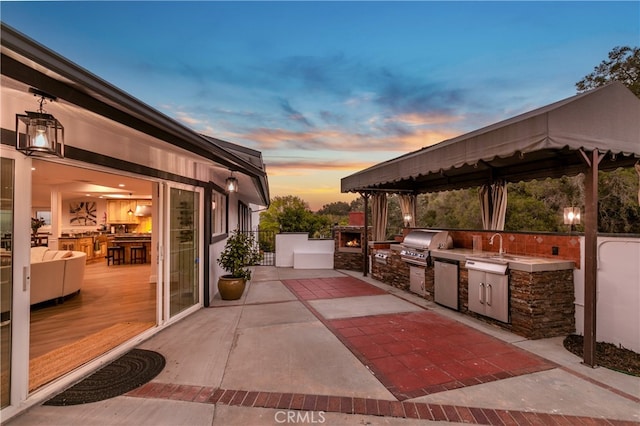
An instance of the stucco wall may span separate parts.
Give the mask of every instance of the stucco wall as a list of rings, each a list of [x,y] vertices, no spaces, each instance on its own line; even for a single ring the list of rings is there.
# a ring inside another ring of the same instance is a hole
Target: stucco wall
[[[597,340],[622,346],[636,352],[640,352],[640,238],[618,237],[598,237],[597,248],[598,269],[597,274],[597,297],[596,326]],[[574,270],[576,314],[576,329],[579,334],[584,334],[584,268]],[[581,262],[584,266],[584,238],[580,237],[580,241],[582,257]]]

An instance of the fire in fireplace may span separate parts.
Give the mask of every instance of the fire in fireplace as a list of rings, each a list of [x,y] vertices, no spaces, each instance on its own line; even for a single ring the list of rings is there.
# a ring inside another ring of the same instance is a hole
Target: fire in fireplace
[[[346,246],[349,247],[358,247],[358,249],[361,245],[359,239],[355,238],[357,239],[350,240],[346,242]]]

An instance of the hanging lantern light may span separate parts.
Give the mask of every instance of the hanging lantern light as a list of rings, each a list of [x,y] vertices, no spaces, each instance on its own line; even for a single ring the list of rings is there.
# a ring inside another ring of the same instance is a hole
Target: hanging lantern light
[[[569,225],[581,224],[580,223],[581,216],[580,213],[580,208],[576,207],[566,207],[563,214],[564,224]]]
[[[410,227],[410,226],[412,219],[412,215],[408,213],[403,216],[403,218],[405,223],[405,227]]]
[[[45,112],[43,106],[48,101],[56,101],[55,97],[47,94],[36,89],[31,88],[29,91],[39,98],[39,108],[37,112],[25,111],[26,115],[20,114],[16,114],[16,149],[27,155],[42,155],[40,156],[54,155],[62,158],[64,155],[64,128],[54,116]]]
[[[226,180],[226,185],[225,183],[226,188],[229,193],[237,192],[238,190],[238,180],[233,175],[233,171],[231,171],[231,176],[229,176]]]

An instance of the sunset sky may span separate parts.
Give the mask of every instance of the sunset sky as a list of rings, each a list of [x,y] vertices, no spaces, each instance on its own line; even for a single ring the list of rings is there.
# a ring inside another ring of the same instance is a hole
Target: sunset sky
[[[4,2],[0,4],[2,21],[146,103],[199,132],[262,151],[267,166],[271,195],[298,195],[314,210],[334,201],[351,201],[355,194],[340,194],[340,179],[369,166],[576,94],[575,83],[593,70],[616,45],[640,45],[640,2],[211,2]]]

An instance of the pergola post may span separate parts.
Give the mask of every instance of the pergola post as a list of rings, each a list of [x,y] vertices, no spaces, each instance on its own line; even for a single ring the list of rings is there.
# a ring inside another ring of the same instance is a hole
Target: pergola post
[[[368,201],[370,194],[364,191],[361,195],[362,195],[364,203],[364,240],[362,249],[363,257],[363,276],[367,277],[368,271],[368,211]]]
[[[590,158],[584,151],[580,151],[588,167],[585,176],[585,259],[584,272],[585,276],[584,301],[584,336],[583,363],[592,367],[596,367],[596,341],[597,335],[596,331],[597,291],[597,242],[598,220],[598,166],[603,157],[599,155],[598,149],[594,149]]]

